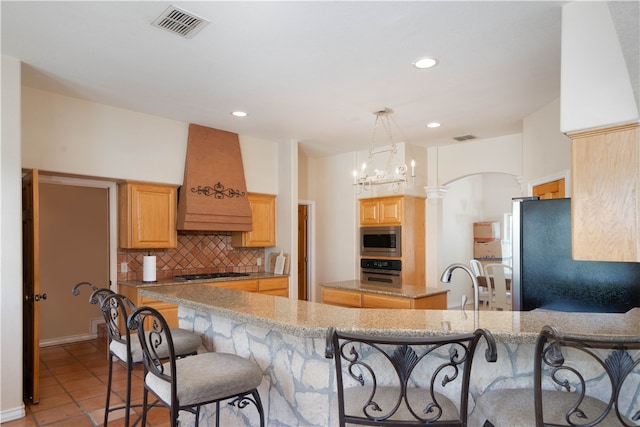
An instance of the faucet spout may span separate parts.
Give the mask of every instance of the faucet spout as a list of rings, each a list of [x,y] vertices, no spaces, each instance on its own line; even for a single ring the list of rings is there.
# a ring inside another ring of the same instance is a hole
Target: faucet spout
[[[444,283],[450,283],[451,277],[454,270],[458,269],[462,269],[468,274],[471,279],[473,285],[474,293],[474,310],[476,313],[479,309],[479,284],[476,277],[473,273],[469,267],[464,264],[460,263],[455,263],[448,266],[443,272],[440,280]]]

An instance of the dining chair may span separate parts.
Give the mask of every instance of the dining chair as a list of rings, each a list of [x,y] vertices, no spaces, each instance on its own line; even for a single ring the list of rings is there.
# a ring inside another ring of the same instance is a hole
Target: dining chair
[[[476,259],[471,259],[469,264],[471,269],[477,280],[482,283],[487,283],[487,279],[485,273],[482,263]],[[478,295],[479,301],[484,306],[488,306],[490,303],[490,294],[489,290],[488,286],[479,285]]]
[[[200,353],[191,357],[178,358],[175,347],[174,330],[170,329],[161,313],[150,307],[139,307],[131,313],[127,322],[128,328],[136,331],[143,354],[144,374],[144,385],[141,424],[145,426],[148,409],[148,396],[150,392],[158,399],[158,403],[168,407],[170,414],[170,426],[177,427],[179,411],[187,411],[195,415],[195,426],[199,427],[200,407],[212,403],[216,403],[216,427],[220,424],[220,402],[226,400],[231,405],[243,409],[251,403],[257,408],[260,426],[264,426],[264,411],[257,388],[262,381],[263,373],[257,364],[235,354],[216,352]],[[151,330],[145,331],[145,324],[151,325]]]
[[[493,263],[485,265],[484,267],[486,274],[487,282],[489,286],[489,294],[490,298],[489,305],[491,310],[497,310],[510,311],[512,308],[512,303],[511,292],[507,288],[507,277],[511,277],[512,269],[509,265]]]
[[[534,425],[538,427],[547,426],[640,426],[640,335],[617,337],[563,333],[558,327],[548,325],[543,327],[537,339],[533,356],[533,388],[486,390],[477,400],[472,418],[486,427]]]
[[[468,391],[473,358],[481,337],[487,341],[485,356],[490,363],[498,360],[494,338],[488,330],[479,329],[474,332],[455,335],[407,337],[375,336],[338,330],[332,327],[327,332],[325,357],[335,359],[336,384],[338,397],[339,425],[344,426],[348,423],[381,426],[439,424],[453,426],[467,426]]]

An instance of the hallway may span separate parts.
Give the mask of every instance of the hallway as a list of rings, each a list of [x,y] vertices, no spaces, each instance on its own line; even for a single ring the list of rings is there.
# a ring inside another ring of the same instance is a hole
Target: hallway
[[[1,424],[4,427],[33,427],[46,426],[87,427],[102,426],[108,373],[108,363],[105,337],[103,333],[98,339],[87,341],[41,348],[40,355],[40,403],[36,405],[27,404],[25,418]],[[111,406],[121,406],[126,388],[126,370],[123,363],[114,367]],[[147,425],[154,427],[170,426],[168,411],[164,408],[153,408],[148,414]],[[132,399],[134,404],[142,402],[142,364],[133,369]],[[120,410],[109,414],[109,426],[120,427],[124,425],[124,411]],[[132,413],[132,420],[137,416]]]

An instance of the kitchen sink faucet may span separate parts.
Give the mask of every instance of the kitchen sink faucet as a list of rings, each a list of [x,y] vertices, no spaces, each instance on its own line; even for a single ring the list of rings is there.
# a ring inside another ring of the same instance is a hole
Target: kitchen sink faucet
[[[474,312],[478,312],[479,308],[479,284],[476,277],[473,273],[469,267],[464,264],[460,263],[455,263],[448,266],[443,272],[440,280],[444,283],[450,283],[452,273],[455,269],[459,268],[465,271],[470,277],[472,281],[474,292]]]

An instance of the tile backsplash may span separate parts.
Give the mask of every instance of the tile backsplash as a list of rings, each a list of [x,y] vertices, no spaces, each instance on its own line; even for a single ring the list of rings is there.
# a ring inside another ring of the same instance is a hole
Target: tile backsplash
[[[118,249],[118,259],[117,268],[119,281],[128,280],[143,280],[143,257],[150,254],[156,256],[156,280],[170,278],[175,275],[212,273],[219,272],[263,272],[265,253],[264,248],[236,248],[231,245],[231,234],[199,234],[179,234],[177,248],[171,249],[142,250],[138,249]],[[127,272],[122,273],[122,263],[126,263]],[[256,265],[261,257],[261,266]]]

